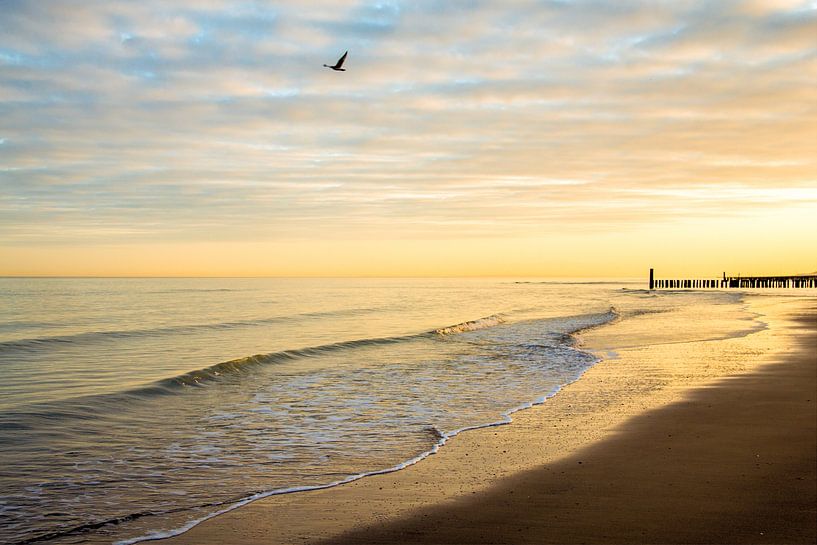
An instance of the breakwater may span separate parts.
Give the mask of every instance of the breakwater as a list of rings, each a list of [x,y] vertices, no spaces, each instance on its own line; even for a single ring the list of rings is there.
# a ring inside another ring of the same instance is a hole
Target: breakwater
[[[654,269],[650,269],[649,282],[649,289],[716,289],[739,288],[817,288],[817,275],[766,276],[727,276],[725,272],[721,278],[673,279],[656,279],[654,273]]]

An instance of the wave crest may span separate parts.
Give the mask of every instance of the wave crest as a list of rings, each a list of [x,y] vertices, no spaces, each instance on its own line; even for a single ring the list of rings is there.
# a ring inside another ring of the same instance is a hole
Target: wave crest
[[[443,336],[478,330],[496,326],[505,323],[505,318],[500,314],[495,314],[475,320],[468,321],[434,330],[433,333]]]
[[[158,388],[164,390],[188,386],[197,386],[215,380],[224,375],[244,372],[254,367],[268,364],[283,363],[304,358],[319,356],[341,350],[371,346],[378,346],[398,343],[421,337],[423,335],[410,335],[401,337],[388,337],[353,340],[310,347],[263,354],[259,354],[219,363],[205,368],[192,371],[170,378],[162,380],[145,388],[151,390]]]

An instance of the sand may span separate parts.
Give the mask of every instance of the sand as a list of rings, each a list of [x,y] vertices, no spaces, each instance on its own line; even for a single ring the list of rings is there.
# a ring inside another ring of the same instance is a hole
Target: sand
[[[543,405],[515,415],[512,425],[467,432],[453,439],[435,455],[403,471],[367,478],[332,489],[271,497],[218,516],[169,541],[188,544],[367,543],[816,543],[817,537],[817,306],[813,298],[750,297],[749,305],[769,327],[746,337],[619,349]],[[585,333],[584,347],[604,355],[621,344],[614,325]]]

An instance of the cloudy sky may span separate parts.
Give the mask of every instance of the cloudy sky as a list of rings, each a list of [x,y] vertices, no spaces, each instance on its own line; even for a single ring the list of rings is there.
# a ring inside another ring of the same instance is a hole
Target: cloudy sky
[[[62,1],[0,0],[0,274],[301,275],[642,275],[646,267],[686,274],[809,272],[817,268],[817,2],[796,0],[628,1],[599,0],[346,2],[329,0],[264,2],[222,0]],[[325,69],[348,49],[347,72]]]

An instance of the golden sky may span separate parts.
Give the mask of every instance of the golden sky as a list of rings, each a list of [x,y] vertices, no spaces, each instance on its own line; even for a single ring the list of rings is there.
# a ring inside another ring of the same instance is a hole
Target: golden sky
[[[148,1],[54,2],[4,2],[0,24],[0,275],[423,275],[644,276],[650,266],[664,275],[779,274],[817,271],[817,2],[780,0],[699,2],[689,1],[318,2]],[[347,72],[324,69],[348,49]]]

